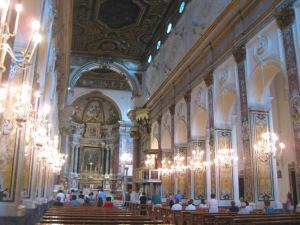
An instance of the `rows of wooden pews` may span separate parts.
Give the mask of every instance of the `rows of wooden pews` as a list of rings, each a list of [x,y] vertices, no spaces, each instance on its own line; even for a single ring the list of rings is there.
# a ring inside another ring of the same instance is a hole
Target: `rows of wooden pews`
[[[164,222],[161,220],[157,220],[153,219],[148,216],[143,216],[124,210],[116,208],[101,208],[94,206],[78,206],[74,207],[70,206],[56,206],[48,209],[42,217],[39,223],[35,225],[62,225],[66,224],[71,225],[86,224],[84,225],[101,224],[161,224]]]
[[[235,213],[226,212],[226,209],[220,208],[219,213],[213,214],[208,213],[208,209],[198,209],[195,211],[172,211],[166,204],[161,207],[154,207],[151,205],[142,205],[135,203],[128,203],[128,211],[133,213],[137,215],[144,214],[155,220],[163,220],[164,223],[168,223],[182,225],[267,225],[271,224],[286,225],[300,225],[300,213],[287,214],[281,213],[273,214],[255,213],[247,215],[239,215]]]

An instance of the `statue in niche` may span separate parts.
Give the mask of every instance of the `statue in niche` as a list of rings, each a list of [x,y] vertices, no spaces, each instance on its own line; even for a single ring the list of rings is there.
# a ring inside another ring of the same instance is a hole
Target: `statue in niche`
[[[102,110],[101,111],[102,107],[101,108],[100,103],[97,101],[93,101],[91,102],[90,102],[86,109],[84,114],[83,119],[86,122],[103,122],[103,118],[104,116]]]
[[[80,121],[80,110],[79,106],[75,106],[73,112],[72,111],[72,116],[71,116],[73,120],[73,121],[78,122],[76,121]]]

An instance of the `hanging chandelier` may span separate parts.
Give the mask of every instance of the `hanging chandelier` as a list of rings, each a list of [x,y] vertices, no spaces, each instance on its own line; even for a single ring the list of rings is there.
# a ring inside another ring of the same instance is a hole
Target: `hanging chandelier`
[[[182,175],[180,174],[185,174],[188,167],[185,164],[185,157],[183,156],[179,153],[178,152],[174,158],[173,164],[171,166],[171,172],[174,173],[178,174]]]
[[[12,2],[14,1],[8,0],[1,0],[0,3],[0,45],[0,82],[2,78],[2,74],[6,69],[5,64],[5,60],[7,53],[16,64],[21,67],[25,67],[25,68],[29,65],[31,61],[38,44],[41,40],[41,36],[38,31],[40,27],[39,22],[35,21],[32,24],[33,32],[29,41],[25,49],[14,52],[13,47],[10,46],[10,40],[17,35],[20,17],[21,11],[22,13],[23,8],[21,4],[17,4],[13,8]],[[15,8],[16,13],[15,20],[11,21],[11,15],[10,9]],[[14,21],[14,26],[12,30],[10,30],[10,24]]]
[[[189,162],[189,168],[194,171],[203,171],[207,169],[211,164],[209,161],[204,161],[204,151],[199,149],[192,151],[192,156]]]
[[[163,160],[161,161],[162,167],[158,169],[162,175],[169,175],[171,172],[171,166],[172,164],[170,160]]]
[[[233,149],[225,147],[225,148],[218,149],[218,153],[217,153],[214,161],[216,166],[221,167],[228,168],[233,166],[234,162],[237,162],[239,157],[233,156]]]
[[[271,132],[264,132],[266,133],[262,133],[259,141],[255,144],[253,146],[257,159],[258,159],[263,162],[267,162],[272,156],[277,156],[275,155],[279,153],[278,152],[279,148],[281,153],[285,147],[285,144],[281,142],[279,142],[279,140],[276,134]]]

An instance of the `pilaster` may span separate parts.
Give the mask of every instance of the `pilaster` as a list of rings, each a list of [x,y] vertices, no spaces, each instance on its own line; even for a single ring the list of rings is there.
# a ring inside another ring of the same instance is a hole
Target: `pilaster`
[[[241,132],[244,157],[244,196],[245,200],[250,201],[254,201],[254,184],[252,156],[251,152],[250,139],[250,127],[248,111],[247,92],[246,80],[245,75],[246,71],[245,68],[246,50],[244,44],[235,48],[232,53],[234,57],[237,64],[238,81],[239,87],[240,97],[241,125],[242,127]]]
[[[161,115],[157,118],[158,128],[158,146],[157,161],[157,168],[162,168],[162,162],[161,164],[162,159],[162,155],[161,142],[161,125],[162,115]]]
[[[289,94],[291,117],[293,122],[294,138],[295,145],[296,163],[296,176],[298,199],[298,204],[297,208],[300,208],[300,146],[300,121],[299,117],[300,115],[299,111],[300,97],[299,81],[297,67],[296,54],[295,45],[292,26],[294,23],[295,17],[295,13],[293,7],[293,1],[288,1],[287,3],[278,7],[275,13],[275,17],[278,25],[281,30],[282,34],[284,50],[289,89]]]
[[[208,102],[209,120],[208,124],[209,130],[209,145],[210,157],[210,161],[213,162],[215,157],[215,146],[214,141],[215,143],[214,124],[214,120],[213,95],[213,71],[209,71],[209,72],[205,78],[204,80],[208,90]],[[214,165],[212,165],[210,169],[211,173],[211,192],[212,194],[216,194],[216,170]]]

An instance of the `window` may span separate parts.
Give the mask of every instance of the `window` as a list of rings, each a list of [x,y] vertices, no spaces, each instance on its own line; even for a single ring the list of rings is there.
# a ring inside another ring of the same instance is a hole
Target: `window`
[[[169,23],[167,27],[167,33],[168,35],[171,31],[172,29],[172,23]]]
[[[161,46],[161,42],[160,40],[157,42],[156,49],[159,50]]]
[[[184,1],[180,4],[178,12],[181,14],[181,12],[182,14],[185,8],[185,4],[186,5],[185,1]]]
[[[152,59],[152,55],[150,54],[148,58],[148,63],[151,63]]]

